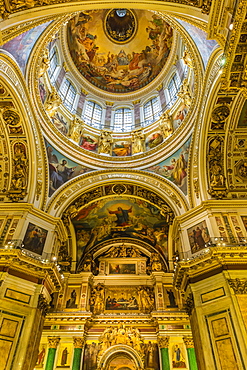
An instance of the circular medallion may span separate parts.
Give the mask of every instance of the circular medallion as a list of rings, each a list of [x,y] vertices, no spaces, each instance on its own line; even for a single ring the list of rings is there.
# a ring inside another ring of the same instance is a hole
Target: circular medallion
[[[137,23],[136,18],[134,14],[131,10],[127,9],[111,9],[107,14],[105,20],[105,32],[108,38],[112,41],[116,43],[123,44],[128,43],[135,35],[137,28]]]

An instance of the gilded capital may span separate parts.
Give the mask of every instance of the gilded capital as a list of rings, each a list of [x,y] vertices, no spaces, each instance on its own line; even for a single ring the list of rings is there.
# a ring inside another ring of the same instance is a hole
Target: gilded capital
[[[185,344],[186,348],[194,348],[194,342],[192,337],[183,337],[183,340]]]
[[[49,348],[54,348],[56,349],[60,341],[60,337],[50,337],[52,336],[48,337],[48,344]]]
[[[83,347],[85,343],[85,339],[82,337],[73,337],[73,340],[74,348],[83,348]]]
[[[170,337],[157,336],[159,337],[157,339],[159,347],[162,348],[168,348],[169,346],[169,341]]]
[[[237,278],[235,279],[228,279],[229,284],[232,289],[233,289],[235,294],[247,294],[247,279],[241,279]]]

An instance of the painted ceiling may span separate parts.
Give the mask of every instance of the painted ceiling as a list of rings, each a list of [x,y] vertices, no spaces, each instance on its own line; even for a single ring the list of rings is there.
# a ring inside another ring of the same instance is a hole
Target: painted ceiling
[[[158,75],[165,65],[171,49],[173,38],[173,31],[170,25],[157,15],[149,11],[122,9],[120,13],[118,8],[110,10],[104,10],[84,11],[72,18],[68,24],[67,34],[69,51],[73,61],[79,71],[90,83],[104,91],[115,93],[128,93],[139,89],[145,86],[149,83]]]

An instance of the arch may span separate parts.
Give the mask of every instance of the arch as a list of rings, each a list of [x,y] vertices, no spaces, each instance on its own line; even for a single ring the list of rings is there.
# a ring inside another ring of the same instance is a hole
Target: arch
[[[138,352],[134,350],[134,349],[127,345],[114,345],[105,351],[102,356],[99,360],[98,367],[99,368],[97,369],[108,370],[108,366],[110,362],[116,355],[125,354],[125,356],[133,360],[137,369],[139,370],[143,370],[144,368],[143,360],[142,359]]]

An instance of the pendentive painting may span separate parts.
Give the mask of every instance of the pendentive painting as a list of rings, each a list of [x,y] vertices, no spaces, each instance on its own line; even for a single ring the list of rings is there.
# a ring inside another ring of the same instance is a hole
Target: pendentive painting
[[[187,195],[187,179],[188,165],[189,153],[191,138],[188,139],[186,143],[171,156],[163,161],[153,166],[146,169],[148,171],[153,172],[162,176],[166,178],[171,181],[180,188],[185,195]]]
[[[102,242],[119,238],[128,238],[140,240],[156,247],[165,258],[167,257],[167,242],[169,227],[165,213],[162,215],[159,209],[153,205],[137,198],[129,197],[121,198],[116,196],[96,201],[85,207],[80,209],[77,214],[72,220],[75,229],[77,242],[77,251],[78,267],[80,264],[81,257],[90,251],[93,247]]]
[[[37,254],[42,255],[47,235],[48,231],[39,226],[36,225],[32,223],[29,223],[23,240],[24,248],[32,252]]]
[[[199,223],[192,227],[187,230],[188,235],[192,253],[198,252],[199,251],[204,248],[205,248],[206,243],[210,242],[210,237],[208,229],[205,221],[203,221]]]
[[[49,165],[49,197],[61,186],[68,181],[78,176],[92,170],[84,166],[78,164],[65,157],[59,152],[54,148],[46,141],[46,146],[47,154]]]
[[[74,63],[82,75],[91,83],[102,90],[115,93],[126,93],[137,90],[145,86],[149,83],[158,75],[165,65],[171,50],[173,38],[173,31],[171,26],[163,19],[158,15],[148,11],[124,9],[114,9],[110,10],[103,10],[85,11],[78,14],[68,22],[67,35],[70,54]]]

